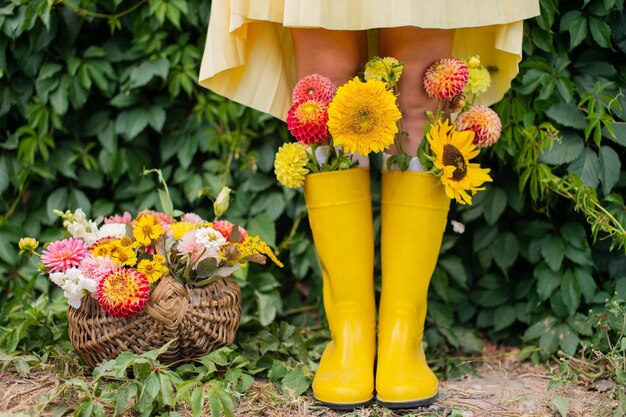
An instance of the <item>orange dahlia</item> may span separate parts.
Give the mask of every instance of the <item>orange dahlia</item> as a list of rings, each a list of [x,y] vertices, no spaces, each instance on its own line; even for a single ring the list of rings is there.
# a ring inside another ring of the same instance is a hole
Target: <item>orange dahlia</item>
[[[483,105],[475,105],[459,115],[456,120],[457,131],[464,131],[469,130],[474,132],[474,144],[479,148],[489,147],[496,143],[500,137],[502,128],[500,119],[496,112],[489,108]]]
[[[427,93],[431,98],[436,98],[440,100],[448,100],[461,93],[468,82],[469,71],[467,65],[461,60],[454,58],[448,57],[440,59],[428,67],[424,76],[424,86]]]
[[[328,103],[333,99],[337,89],[333,82],[328,78],[318,74],[314,74],[303,77],[296,85],[292,93],[292,99],[294,104],[304,101],[313,100],[322,101]]]
[[[134,269],[128,269],[120,268],[115,270],[105,277],[99,282],[97,291],[98,297],[98,302],[105,312],[119,318],[131,317],[142,311],[148,301],[150,294],[150,285],[146,277],[141,273]]]
[[[212,223],[213,229],[219,232],[230,242],[230,237],[234,224],[226,220],[217,220]],[[248,235],[247,231],[238,225],[238,229],[241,237],[241,240],[245,239]]]
[[[310,100],[302,101],[293,105],[290,109],[286,120],[289,131],[300,143],[310,144],[325,141],[329,136],[327,124],[328,118],[328,102],[311,99]]]

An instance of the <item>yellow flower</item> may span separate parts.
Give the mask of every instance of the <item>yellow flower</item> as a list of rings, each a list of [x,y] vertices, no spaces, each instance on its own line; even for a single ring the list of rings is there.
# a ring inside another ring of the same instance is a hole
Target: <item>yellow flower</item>
[[[152,261],[145,259],[140,261],[137,267],[137,270],[144,275],[151,284],[155,282],[164,275],[167,271],[167,267],[161,263],[154,260]],[[158,254],[154,256],[159,256]]]
[[[124,247],[128,247],[130,248],[135,249],[139,247],[139,243],[135,241],[133,241],[129,236],[125,236],[120,239],[118,239],[111,243]]]
[[[92,252],[94,257],[105,257],[111,255],[111,247],[108,242],[104,242],[99,244],[92,248]]]
[[[477,191],[484,190],[484,187],[479,188],[483,183],[493,181],[488,174],[490,170],[481,168],[479,164],[469,163],[469,160],[478,155],[479,151],[473,143],[474,133],[470,131],[459,132],[454,129],[454,125],[449,125],[447,118],[444,122],[439,121],[437,125],[433,125],[426,136],[434,155],[434,164],[440,175],[447,196],[454,199],[461,204],[472,204],[470,193],[474,196]]]
[[[465,86],[465,91],[471,92],[472,94],[477,95],[481,94],[487,91],[491,83],[491,79],[489,71],[483,67],[472,69],[470,67],[469,74],[468,83],[466,87]]]
[[[196,228],[196,225],[189,222],[182,221],[175,223],[171,224],[169,229],[173,234],[173,238],[176,240],[180,240],[184,234]]]
[[[135,225],[133,229],[133,234],[136,240],[143,245],[147,245],[151,243],[151,241],[156,239],[161,236],[164,232],[163,228],[156,219],[156,218],[150,215],[143,215],[137,220]]]
[[[239,253],[240,259],[243,259],[250,256],[255,255],[263,255],[268,257],[278,266],[282,268],[284,265],[277,258],[272,250],[267,243],[263,241],[257,236],[247,236],[243,241],[239,243],[235,243],[235,247]]]
[[[386,90],[384,82],[376,80],[362,82],[356,77],[339,88],[335,97],[328,110],[329,115],[328,126],[335,145],[342,145],[346,152],[358,152],[364,156],[372,152],[379,152],[393,144],[395,135],[399,131],[396,122],[401,118],[401,114],[396,105],[396,99],[391,91]]]
[[[403,63],[392,57],[383,57],[385,58],[374,57],[366,64],[364,72],[364,77],[366,81],[373,80],[377,80],[385,82],[388,88],[393,88],[400,78],[403,71]]]
[[[34,238],[30,237],[26,237],[20,239],[18,243],[19,250],[19,254],[29,256],[34,253],[36,249],[39,245],[39,242]]]
[[[158,254],[154,254],[156,255],[153,255],[153,261],[157,263],[163,264],[166,262],[166,258],[163,256]]]
[[[135,251],[131,248],[127,247],[117,246],[117,250],[112,253],[112,260],[121,266],[128,266],[132,267],[137,263],[137,259]]]
[[[301,143],[298,142],[294,143],[287,143],[280,147],[275,157],[274,166],[276,177],[281,184],[289,188],[298,188],[304,184],[305,176],[309,172],[306,166],[309,159],[306,149]]]

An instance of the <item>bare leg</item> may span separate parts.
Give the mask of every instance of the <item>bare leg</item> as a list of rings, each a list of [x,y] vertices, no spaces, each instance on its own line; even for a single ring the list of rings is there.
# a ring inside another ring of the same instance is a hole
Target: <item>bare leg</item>
[[[419,145],[424,135],[425,115],[426,110],[435,111],[437,100],[429,98],[423,86],[423,78],[426,68],[439,58],[450,55],[454,33],[454,30],[424,29],[415,27],[379,28],[379,53],[381,57],[390,56],[404,62],[404,68],[399,85],[399,106],[403,116],[402,121],[402,127],[409,135],[405,143],[405,150],[410,156],[415,156]],[[397,154],[399,150],[395,145],[390,148],[390,153]]]
[[[294,41],[296,69],[298,79],[314,73],[320,74],[330,78],[338,87],[356,75],[360,68],[367,61],[367,39],[364,31],[336,31],[318,28],[292,28],[292,34]]]

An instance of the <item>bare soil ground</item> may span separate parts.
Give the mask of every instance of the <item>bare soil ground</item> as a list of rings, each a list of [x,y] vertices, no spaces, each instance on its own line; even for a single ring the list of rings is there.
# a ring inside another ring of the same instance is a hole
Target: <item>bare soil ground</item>
[[[589,386],[571,383],[556,389],[548,389],[551,380],[550,367],[517,362],[517,350],[487,346],[484,357],[470,362],[475,374],[457,379],[441,381],[439,401],[429,408],[412,410],[396,413],[375,405],[349,413],[337,413],[316,404],[311,396],[296,397],[285,395],[268,382],[258,381],[237,401],[235,415],[245,417],[313,416],[382,417],[399,415],[414,416],[448,416],[455,417],[510,416],[537,417],[560,416],[553,400],[561,396],[569,406],[569,417],[613,417],[619,404],[609,396],[615,385],[609,381],[597,381]],[[0,372],[0,417],[32,416],[46,395],[59,384],[58,378],[54,372],[36,371],[22,377],[14,370]],[[56,399],[44,408],[42,415],[52,415],[54,409],[60,405]],[[187,415],[189,410],[179,409],[181,415]]]

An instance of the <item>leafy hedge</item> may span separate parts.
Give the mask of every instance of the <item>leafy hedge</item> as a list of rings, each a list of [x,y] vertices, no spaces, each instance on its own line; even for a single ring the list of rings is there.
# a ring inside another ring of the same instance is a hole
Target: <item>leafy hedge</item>
[[[130,6],[120,0],[83,1],[9,0],[0,7],[0,284],[0,347],[40,351],[63,340],[64,317],[60,296],[45,279],[36,277],[35,260],[25,263],[17,258],[16,246],[19,236],[30,235],[49,240],[60,235],[59,229],[43,233],[56,223],[51,209],[81,207],[92,216],[158,207],[157,178],[143,175],[144,168],[162,169],[177,207],[212,217],[212,199],[225,183],[236,190],[228,217],[260,235],[278,249],[286,268],[267,271],[253,267],[239,278],[243,289],[245,316],[239,344],[245,352],[256,352],[255,369],[272,378],[290,377],[299,387],[319,355],[323,333],[318,334],[321,280],[307,222],[302,192],[280,188],[272,175],[273,156],[278,146],[289,137],[282,122],[209,93],[197,86],[197,75],[211,3],[197,0],[139,0]],[[496,107],[504,123],[504,137],[482,161],[493,169],[494,183],[468,207],[454,207],[449,215],[467,226],[462,236],[448,230],[431,287],[426,338],[431,349],[458,348],[472,353],[481,349],[481,337],[501,342],[526,344],[535,358],[561,350],[573,354],[582,343],[603,344],[602,335],[592,330],[615,291],[626,295],[625,207],[626,171],[620,162],[626,153],[626,100],[621,91],[626,84],[626,23],[623,0],[541,1],[542,16],[527,22],[524,49],[527,56],[509,94]],[[380,177],[373,172],[376,228],[379,223]],[[287,323],[274,324],[284,320],[301,327],[301,333]],[[296,358],[285,367],[285,357]]]

